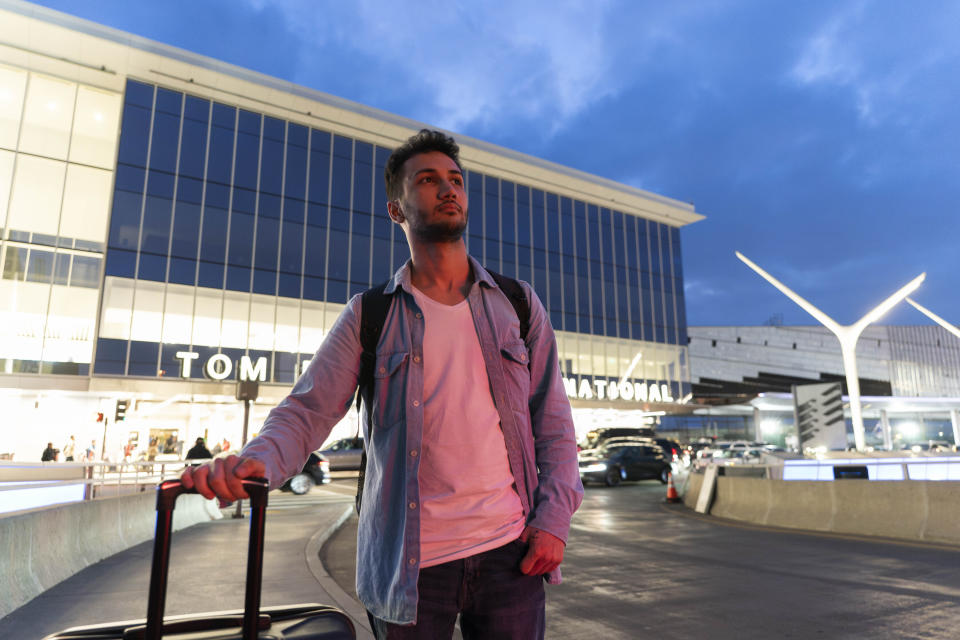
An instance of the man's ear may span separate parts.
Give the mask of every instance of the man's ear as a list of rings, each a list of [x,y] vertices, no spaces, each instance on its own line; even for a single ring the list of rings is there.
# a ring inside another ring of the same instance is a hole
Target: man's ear
[[[405,218],[399,204],[399,200],[387,201],[388,213],[392,221],[398,224],[400,224],[405,221]]]

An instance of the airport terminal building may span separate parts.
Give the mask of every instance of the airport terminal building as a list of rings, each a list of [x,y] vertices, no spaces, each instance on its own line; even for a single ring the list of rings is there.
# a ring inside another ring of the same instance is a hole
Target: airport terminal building
[[[252,410],[250,428],[255,433],[269,409],[285,395],[350,296],[387,279],[410,256],[403,232],[387,218],[382,168],[393,147],[426,125],[27,3],[2,0],[0,10],[0,395],[7,410],[0,426],[0,456],[34,460],[49,440],[59,447],[71,434],[113,457],[131,439],[143,450],[149,438],[241,440],[243,407],[234,397],[237,380],[258,380],[260,395]],[[488,268],[530,282],[545,305],[557,334],[564,379],[580,432],[601,424],[640,424],[657,414],[677,412],[691,396],[679,229],[702,218],[693,206],[465,137],[455,136],[461,145],[470,203],[467,249]]]

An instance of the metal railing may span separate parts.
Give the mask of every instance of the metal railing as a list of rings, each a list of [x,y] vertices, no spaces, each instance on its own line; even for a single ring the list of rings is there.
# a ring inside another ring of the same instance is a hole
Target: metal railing
[[[178,475],[186,465],[199,461],[181,460],[158,461],[96,462],[85,463],[79,462],[55,463],[0,461],[0,517],[7,513],[45,507],[51,507],[71,502],[118,497],[153,490],[162,479]]]

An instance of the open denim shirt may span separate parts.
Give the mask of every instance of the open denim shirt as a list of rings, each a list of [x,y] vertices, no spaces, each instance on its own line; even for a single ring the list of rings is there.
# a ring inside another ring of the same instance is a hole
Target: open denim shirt
[[[409,261],[395,273],[385,292],[394,293],[376,352],[372,408],[363,407],[362,422],[366,431],[370,410],[373,434],[364,433],[368,458],[364,493],[358,528],[357,593],[372,615],[400,625],[416,621],[420,522],[418,470],[423,429],[423,316],[411,292]],[[525,345],[520,336],[519,320],[507,296],[476,260],[469,258],[475,280],[467,297],[486,366],[492,398],[498,411],[511,469],[527,523],[566,541],[572,516],[583,498],[571,410],[561,378],[555,337],[543,305],[527,283],[522,284],[530,302],[530,326]],[[271,486],[276,486],[298,471],[310,452],[319,447],[349,408],[358,382],[362,348],[359,336],[361,304],[357,294],[349,302],[288,397],[270,412],[258,437],[245,446],[243,453],[264,461]],[[546,577],[551,584],[560,582],[559,568]]]

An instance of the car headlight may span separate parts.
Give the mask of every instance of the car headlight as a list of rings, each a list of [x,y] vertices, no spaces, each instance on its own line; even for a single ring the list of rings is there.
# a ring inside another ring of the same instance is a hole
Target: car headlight
[[[606,463],[595,463],[580,468],[580,472],[595,472],[604,471],[608,468]]]

